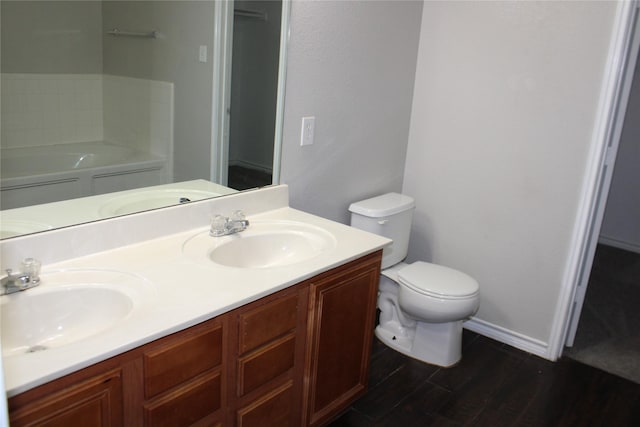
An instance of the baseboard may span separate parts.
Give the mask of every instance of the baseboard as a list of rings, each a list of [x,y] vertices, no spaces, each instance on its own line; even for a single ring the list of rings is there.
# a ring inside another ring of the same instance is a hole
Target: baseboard
[[[549,360],[553,360],[549,355],[549,347],[547,343],[541,341],[507,329],[490,323],[474,317],[463,323],[464,328],[495,340],[536,355]]]
[[[598,239],[598,243],[609,246],[633,252],[640,254],[640,246],[636,243],[631,242],[627,242],[615,239],[600,235]]]

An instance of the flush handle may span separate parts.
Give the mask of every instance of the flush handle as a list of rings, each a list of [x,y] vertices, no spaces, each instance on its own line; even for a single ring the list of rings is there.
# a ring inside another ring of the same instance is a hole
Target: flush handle
[[[384,220],[379,220],[377,221],[379,225],[384,225],[389,221],[386,219],[382,219]]]

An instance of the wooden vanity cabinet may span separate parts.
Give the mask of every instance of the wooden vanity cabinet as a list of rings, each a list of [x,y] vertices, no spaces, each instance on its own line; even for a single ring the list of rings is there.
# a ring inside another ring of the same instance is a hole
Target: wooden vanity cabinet
[[[230,375],[236,380],[230,383],[231,389],[228,395],[233,395],[235,401],[230,403],[228,424],[240,427],[297,427],[301,418],[302,394],[302,376],[304,357],[308,294],[308,286],[298,285],[247,305],[233,312],[231,322],[235,322],[233,330],[237,332],[230,346],[232,352],[230,359],[236,362],[228,368],[235,370]]]
[[[226,372],[224,368],[226,319],[224,315],[160,339],[40,386],[13,397],[8,400],[11,426],[58,426],[62,427],[111,426],[156,426],[223,425],[224,416]]]
[[[304,381],[306,385],[305,394],[304,420],[302,425],[315,426],[324,425],[347,407],[365,391],[368,383],[368,373],[375,318],[377,293],[380,272],[381,252],[378,252],[318,276],[310,280],[310,307],[307,333],[308,339],[305,367]]]
[[[222,316],[168,337],[159,340],[146,347],[142,355],[144,400],[142,405],[144,426],[188,426],[198,422],[210,425],[214,422],[222,422],[224,414],[223,406],[224,394],[224,353],[225,349],[224,338],[226,316]]]
[[[80,375],[73,374],[17,396],[9,400],[10,420],[11,426],[43,426],[58,427],[81,426],[124,426],[123,409],[123,372],[119,367],[100,369],[91,368],[81,371]]]
[[[366,389],[381,258],[381,250],[205,322],[142,346],[30,390],[8,399],[11,426],[194,426],[282,427],[315,426],[324,425],[349,406]]]

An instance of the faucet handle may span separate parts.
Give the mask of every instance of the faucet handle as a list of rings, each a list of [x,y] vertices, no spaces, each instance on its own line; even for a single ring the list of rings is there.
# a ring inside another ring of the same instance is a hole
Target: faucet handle
[[[245,220],[246,218],[246,216],[242,210],[236,210],[234,211],[233,211],[230,217],[230,219],[235,220]]]
[[[210,235],[216,237],[225,234],[226,230],[227,218],[219,214],[217,214],[212,217],[211,222]]]
[[[21,264],[21,269],[22,273],[28,275],[30,281],[36,283],[40,281],[39,276],[41,268],[41,262],[34,258],[25,258]]]

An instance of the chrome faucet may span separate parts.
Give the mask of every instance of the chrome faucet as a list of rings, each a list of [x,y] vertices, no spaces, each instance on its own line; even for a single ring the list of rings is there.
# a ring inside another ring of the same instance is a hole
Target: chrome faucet
[[[12,269],[6,269],[7,276],[0,279],[0,295],[6,295],[26,290],[34,287],[40,285],[40,278],[39,276],[41,263],[37,260],[32,258],[26,258],[22,263],[22,271],[18,273],[13,273]]]
[[[212,218],[210,232],[210,236],[217,237],[233,234],[243,231],[249,226],[249,222],[245,217],[244,213],[240,210],[235,210],[230,217],[225,217],[221,215],[216,215]]]

